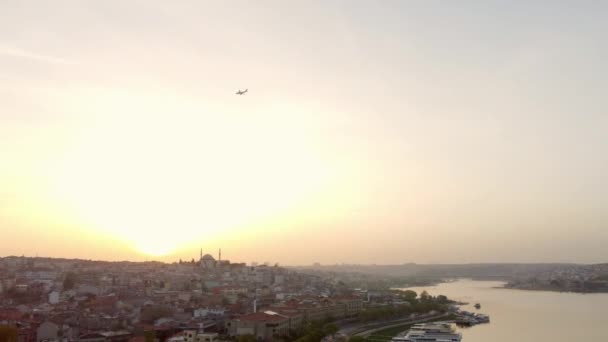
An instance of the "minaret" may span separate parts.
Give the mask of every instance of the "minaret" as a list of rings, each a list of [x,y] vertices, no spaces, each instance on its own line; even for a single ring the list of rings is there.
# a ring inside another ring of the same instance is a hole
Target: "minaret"
[[[217,260],[221,261],[221,247],[219,250],[219,259]]]
[[[203,254],[202,255],[203,252],[201,247],[200,252],[200,259],[198,260],[202,260]]]

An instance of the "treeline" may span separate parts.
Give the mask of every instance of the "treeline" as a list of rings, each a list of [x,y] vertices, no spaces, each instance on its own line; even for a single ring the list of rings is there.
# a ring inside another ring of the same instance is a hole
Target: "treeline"
[[[307,324],[299,331],[294,333],[289,336],[275,336],[275,339],[279,341],[290,342],[320,342],[324,337],[336,334],[339,329],[337,325],[331,322],[330,318],[323,321],[312,322]],[[234,340],[237,342],[256,342],[255,336],[251,335],[241,335]]]
[[[337,333],[339,329],[337,325],[333,323],[317,322],[313,322],[306,325],[304,329],[296,336],[290,339],[287,339],[287,341],[302,342],[316,342],[320,341],[323,337],[333,335]]]
[[[368,322],[372,321],[393,319],[407,316],[414,313],[418,314],[427,313],[431,311],[445,311],[450,302],[446,296],[441,295],[434,297],[423,291],[418,297],[417,293],[411,290],[404,291],[400,291],[396,294],[400,300],[400,304],[387,305],[376,307],[371,307],[359,313],[358,320],[362,322]]]

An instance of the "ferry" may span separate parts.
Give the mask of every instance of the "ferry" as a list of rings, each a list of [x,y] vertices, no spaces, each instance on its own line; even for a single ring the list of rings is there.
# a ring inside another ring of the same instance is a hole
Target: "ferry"
[[[473,313],[466,311],[461,311],[457,314],[457,318],[455,321],[456,324],[462,326],[470,326],[478,324],[486,323],[490,323],[490,318],[488,315]]]
[[[460,342],[462,338],[460,333],[455,332],[451,324],[442,322],[437,322],[433,323],[422,323],[413,325],[409,330],[402,334],[392,338],[391,342],[440,342]]]

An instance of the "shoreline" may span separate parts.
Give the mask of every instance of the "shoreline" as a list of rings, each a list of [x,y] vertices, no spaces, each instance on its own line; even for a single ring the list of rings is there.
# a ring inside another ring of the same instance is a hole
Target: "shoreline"
[[[390,328],[399,327],[403,326],[405,330],[406,327],[414,324],[427,322],[432,321],[441,320],[445,318],[450,317],[450,313],[444,313],[442,314],[434,315],[426,317],[418,318],[408,318],[395,321],[380,325],[365,327],[361,327],[365,330],[358,331],[358,330],[351,332],[350,336],[361,336],[363,337],[371,335],[375,332],[383,330]]]
[[[608,290],[590,291],[580,291],[574,290],[562,289],[543,287],[532,287],[530,288],[526,287],[508,286],[508,284],[503,285],[505,286],[499,287],[493,287],[499,289],[507,289],[525,291],[545,292],[562,293],[586,294],[607,294]]]
[[[562,293],[589,294],[608,294],[608,289],[603,290],[591,291],[583,291],[579,290],[563,289],[548,287],[539,286],[537,287],[522,287],[509,285],[509,280],[505,279],[498,280],[494,279],[472,278],[464,277],[462,278],[451,278],[440,281],[433,282],[432,284],[419,286],[419,285],[408,286],[398,287],[394,287],[391,289],[402,290],[413,288],[428,287],[434,287],[440,284],[447,283],[451,283],[460,280],[485,281],[499,281],[505,284],[502,286],[495,286],[491,288],[498,289],[507,289],[525,291],[547,292]],[[453,303],[459,305],[465,305],[469,303]]]

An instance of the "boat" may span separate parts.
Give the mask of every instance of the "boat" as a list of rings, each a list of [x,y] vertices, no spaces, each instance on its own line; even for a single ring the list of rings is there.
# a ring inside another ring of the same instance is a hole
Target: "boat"
[[[480,303],[477,303],[473,306],[477,309],[480,309],[481,307]]]
[[[436,341],[447,342],[460,342],[462,338],[461,334],[454,331],[454,329],[450,323],[440,322],[433,323],[422,323],[413,325],[407,332],[392,338],[391,342],[432,342]]]
[[[459,326],[472,326],[477,324],[486,323],[490,323],[490,317],[487,315],[465,311],[460,311],[456,316],[455,323]]]
[[[478,323],[477,322],[473,317],[464,316],[462,316],[455,320],[456,325],[462,327],[469,327],[474,325]]]
[[[490,321],[490,319],[488,315],[481,314],[477,314],[476,313],[475,318],[478,324],[479,323],[489,323]]]

